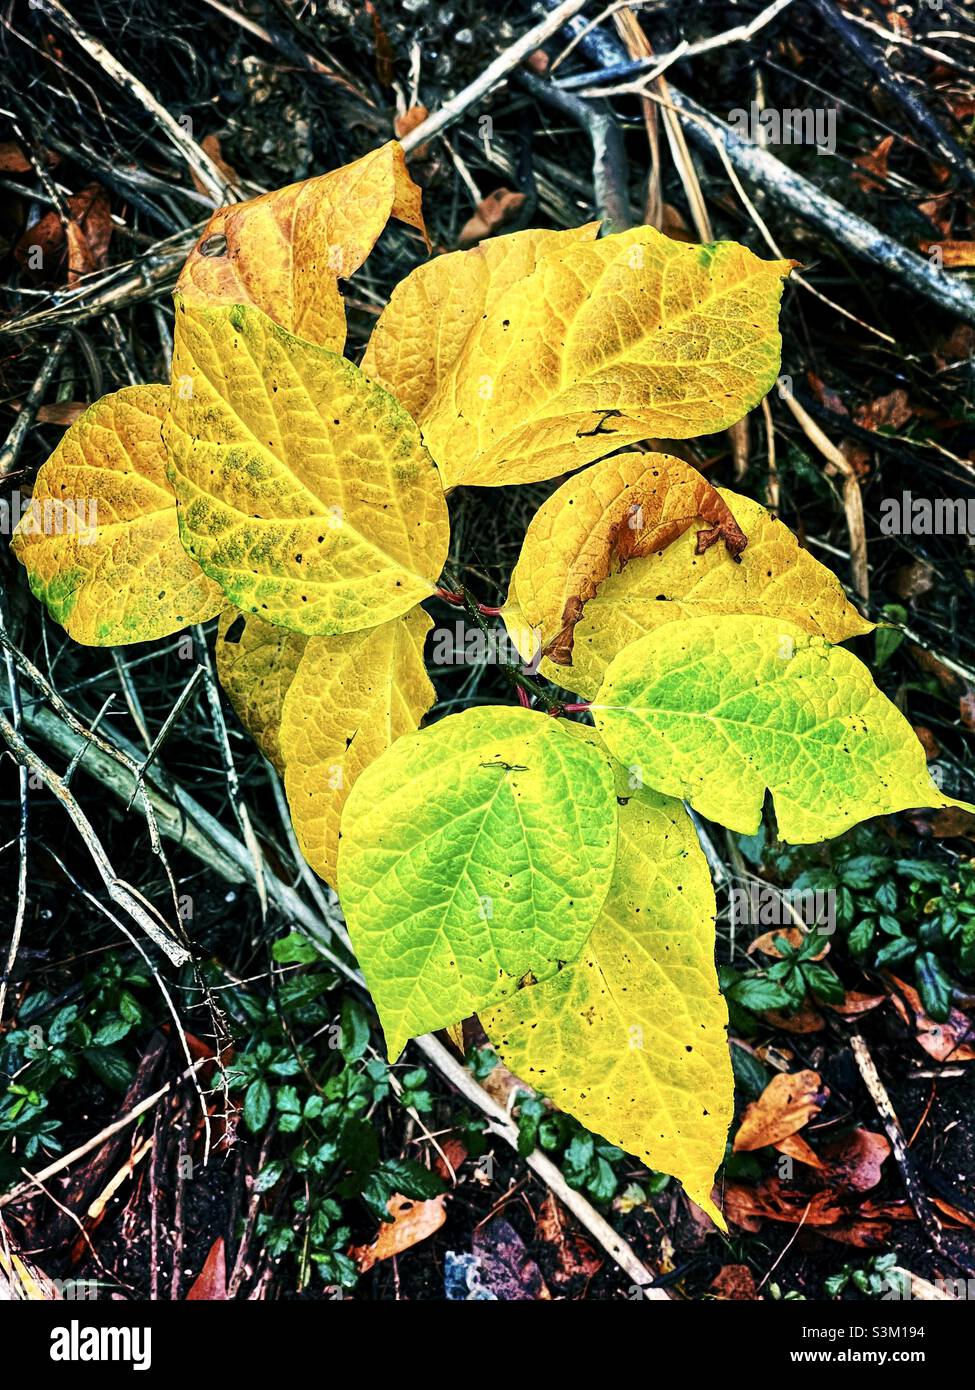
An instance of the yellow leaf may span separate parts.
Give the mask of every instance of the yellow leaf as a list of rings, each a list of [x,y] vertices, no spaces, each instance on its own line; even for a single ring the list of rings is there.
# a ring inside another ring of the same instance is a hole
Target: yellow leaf
[[[571,672],[543,661],[541,671],[591,700],[600,686],[606,666],[626,645],[667,623],[695,616],[739,613],[783,617],[835,644],[873,629],[847,600],[837,577],[800,546],[791,531],[753,500],[727,489],[718,489],[749,541],[736,563],[722,545],[697,553],[696,530],[708,524],[703,517],[684,535],[657,553],[630,561],[621,572],[609,574],[587,606],[575,630]],[[542,643],[550,642],[558,629],[562,594],[547,562],[550,526],[544,520],[554,511],[566,517],[569,499],[586,497],[588,476],[607,465],[602,464],[566,482],[541,509],[528,529],[519,562],[513,574],[504,617],[513,638],[525,656],[523,632],[535,627]]]
[[[788,843],[810,843],[832,838],[861,820],[913,807],[963,805],[942,794],[928,773],[924,751],[905,717],[874,685],[868,669],[847,651],[781,618],[726,615],[694,618],[664,626],[624,648],[608,667],[591,710],[598,730],[614,756],[654,789],[687,801],[704,816],[742,834],[754,834],[759,828],[767,789],[772,793],[779,838]]]
[[[408,175],[402,150],[397,142],[390,142],[353,163],[326,174],[220,210],[213,215],[182,270],[177,287],[188,303],[237,303],[257,306],[298,337],[341,354],[346,338],[345,311],[338,284],[361,266],[391,216],[426,234],[420,209],[421,192]]]
[[[313,870],[335,886],[341,812],[358,776],[403,734],[414,732],[437,697],[423,663],[424,640],[433,622],[420,607],[409,614],[367,631],[338,637],[310,637],[282,705],[280,743],[285,766],[285,785],[299,847]]]
[[[608,897],[581,957],[548,980],[527,987],[478,1016],[507,1067],[594,1131],[657,1170],[678,1176],[691,1198],[724,1229],[724,1223],[710,1197],[716,1167],[721,1163],[733,1110],[733,1081],[726,1037],[727,1009],[719,991],[714,961],[714,896],[706,863],[689,816],[679,802],[646,789],[620,789],[618,860]]]
[[[98,400],[70,427],[37,476],[31,505],[23,515],[12,540],[13,551],[26,568],[31,589],[75,641],[88,645],[117,645],[156,639],[215,616],[226,603],[220,590],[184,551],[178,534],[176,500],[166,476],[166,455],[160,431],[168,400],[168,387],[153,385],[126,388]]]
[[[415,419],[419,419],[446,373],[453,367],[474,328],[511,287],[531,274],[542,258],[568,245],[595,238],[599,224],[593,223],[570,231],[528,230],[491,239],[472,249],[441,255],[415,269],[394,288],[388,305],[375,326],[361,363],[364,373],[391,392]]]
[[[446,487],[462,484],[499,485],[540,480],[565,472],[647,437],[683,438],[717,431],[735,422],[762,399],[777,376],[780,352],[777,318],[783,280],[792,262],[764,262],[735,242],[700,246],[678,243],[646,226],[591,242],[569,245],[541,258],[534,271],[502,294],[471,331],[458,358],[419,417],[425,443],[439,463]]]
[[[573,634],[586,606],[615,565],[621,570],[634,560],[663,550],[698,520],[701,526],[694,539],[695,549],[703,553],[720,540],[732,560],[747,542],[725,500],[698,471],[675,457],[656,453],[615,455],[571,478],[542,505],[530,524],[512,581],[521,615],[543,630],[546,656],[561,666],[572,666]]]
[[[284,700],[310,638],[276,624],[267,623],[254,616],[228,609],[221,615],[215,647],[217,671],[222,686],[243,725],[266,756],[281,773],[285,765],[280,742],[280,725]]]
[[[434,591],[448,548],[448,515],[435,464],[422,446],[416,425],[395,400],[342,357],[294,337],[258,310],[244,306],[201,308],[178,301],[170,411],[164,428],[184,545],[236,607],[305,634],[335,635],[371,627],[403,614]]]

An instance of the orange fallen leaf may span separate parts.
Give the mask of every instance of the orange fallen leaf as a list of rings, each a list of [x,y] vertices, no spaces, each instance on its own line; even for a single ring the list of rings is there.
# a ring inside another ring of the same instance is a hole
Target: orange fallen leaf
[[[911,418],[914,412],[909,403],[907,391],[903,388],[896,388],[889,393],[858,407],[854,413],[854,421],[863,428],[874,431],[882,428],[899,429]]]
[[[817,1153],[811,1147],[806,1140],[797,1134],[793,1134],[778,1142],[775,1146],[778,1151],[784,1155],[814,1169],[821,1169],[825,1166]]]
[[[802,1005],[794,1011],[774,1010],[764,1010],[763,1017],[775,1027],[784,1031],[797,1034],[805,1034],[820,1031],[825,1027],[825,1020],[815,1007],[805,1000]]]
[[[387,1207],[391,1220],[381,1226],[375,1241],[369,1246],[353,1247],[349,1253],[363,1274],[381,1261],[403,1253],[435,1233],[446,1222],[445,1199],[444,1194],[425,1201],[417,1201],[395,1193],[390,1199]]]
[[[514,218],[526,201],[526,195],[503,187],[482,198],[475,212],[465,224],[459,235],[458,244],[461,249],[467,249],[498,231],[501,227]]]
[[[930,256],[933,250],[938,252],[941,266],[946,269],[965,268],[975,266],[975,241],[941,240],[939,241],[924,241],[920,243],[920,251]]]
[[[889,156],[894,140],[893,134],[882,138],[871,153],[856,157],[853,162],[860,168],[885,181],[888,177]],[[864,192],[874,192],[883,191],[883,184],[863,174],[854,174],[853,179]]]
[[[938,1062],[961,1062],[975,1060],[975,1028],[969,1018],[960,1010],[952,1008],[947,1022],[939,1023],[930,1018],[924,1010],[918,992],[890,972],[883,972],[885,978],[893,984],[895,991],[891,993],[891,1001],[905,1023],[913,1025],[920,1046]]]
[[[233,186],[239,182],[237,171],[223,159],[219,139],[215,134],[208,134],[201,139],[200,145],[204,152],[219,171],[228,186]],[[198,192],[205,195],[209,191],[191,168],[191,177]]]
[[[224,1238],[220,1237],[214,1243],[210,1250],[202,1271],[186,1294],[186,1301],[224,1301],[228,1298],[226,1276],[226,1259]]]
[[[857,991],[848,991],[845,995],[842,1003],[825,1005],[844,1017],[854,1017],[870,1011],[885,1001],[886,995],[873,995]]]
[[[721,1207],[728,1220],[751,1231],[758,1231],[762,1218],[814,1227],[830,1226],[845,1216],[837,1198],[827,1191],[806,1193],[773,1177],[755,1186],[733,1182],[726,1183],[722,1196]]]
[[[733,1146],[735,1151],[750,1151],[774,1144],[800,1130],[821,1108],[828,1094],[828,1089],[824,1088],[819,1074],[811,1069],[792,1074],[781,1073],[773,1078],[757,1100],[749,1104],[744,1113]]]

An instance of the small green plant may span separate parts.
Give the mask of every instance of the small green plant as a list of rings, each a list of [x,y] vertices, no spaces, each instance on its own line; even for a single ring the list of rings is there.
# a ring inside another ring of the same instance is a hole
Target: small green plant
[[[220,997],[245,1042],[225,1071],[228,1092],[239,1104],[242,1123],[251,1134],[267,1142],[267,1159],[255,1178],[255,1190],[282,1198],[260,1210],[255,1229],[265,1248],[276,1260],[286,1256],[295,1261],[298,1289],[304,1287],[313,1268],[325,1283],[352,1289],[359,1274],[347,1252],[351,1233],[344,1202],[360,1199],[374,1220],[388,1220],[388,1202],[394,1193],[418,1199],[430,1198],[445,1189],[439,1176],[415,1160],[381,1157],[376,1130],[367,1117],[374,1107],[388,1103],[426,1112],[433,1106],[424,1068],[412,1068],[398,1078],[398,1091],[391,1086],[388,1063],[369,1053],[369,1020],[361,1004],[350,995],[344,999],[336,1022],[334,1010],[334,976],[320,966],[318,954],[305,938],[293,933],[275,943],[271,954],[277,965],[291,967],[266,997],[243,989],[223,990]]]
[[[63,1148],[58,1132],[62,1123],[48,1114],[51,1093],[58,1084],[88,1077],[116,1092],[124,1092],[134,1074],[134,1064],[120,1044],[147,1019],[147,1009],[137,995],[153,982],[143,963],[127,964],[120,956],[104,960],[81,978],[73,1001],[59,1003],[58,997],[41,988],[28,994],[19,1006],[16,1026],[0,1036],[0,1188],[22,1179],[22,1166]]]
[[[900,1288],[897,1273],[897,1252],[888,1252],[883,1254],[871,1256],[861,1267],[845,1263],[838,1272],[826,1278],[824,1282],[824,1290],[829,1297],[837,1299],[851,1286],[866,1297],[874,1299],[890,1298],[892,1289]]]
[[[100,645],[149,640],[219,615],[216,663],[230,700],[284,780],[296,834],[310,865],[336,887],[395,1062],[409,1039],[476,1013],[507,1064],[614,1147],[680,1178],[692,1197],[720,1222],[710,1192],[732,1111],[732,1078],[713,957],[714,894],[688,807],[742,835],[756,833],[770,791],[782,841],[817,843],[872,815],[951,802],[932,782],[912,728],[840,642],[871,630],[832,576],[760,505],[721,489],[676,456],[633,448],[649,438],[687,439],[728,428],[763,399],[779,372],[778,305],[791,262],[764,262],[738,244],[685,245],[644,226],[600,238],[598,226],[520,232],[422,264],[396,288],[358,367],[347,360],[340,280],[355,274],[391,215],[424,234],[419,195],[395,143],[349,167],[214,214],[178,282],[171,383],[125,389],[92,405],[43,467],[13,543],[35,593],[76,640]],[[451,539],[446,494],[460,486],[509,487],[569,475],[531,520],[503,610],[482,605],[443,573]],[[435,698],[423,650],[433,622],[421,604],[435,597],[454,605],[484,634],[499,611],[515,654],[504,661],[519,703],[469,708],[419,729]],[[256,1129],[282,1116],[326,1150],[365,1123],[306,1111],[299,1077],[278,1086],[272,1041],[239,1062],[245,1121]],[[835,989],[828,971],[800,955],[783,959],[772,982],[786,997]],[[576,1136],[577,1172],[609,1160]],[[375,1080],[356,1063],[355,1094],[362,1101]]]

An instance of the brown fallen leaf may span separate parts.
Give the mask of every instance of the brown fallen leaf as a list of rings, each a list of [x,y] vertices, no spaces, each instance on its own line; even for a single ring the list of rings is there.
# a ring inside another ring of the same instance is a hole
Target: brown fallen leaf
[[[825,1020],[821,1013],[807,1000],[797,1009],[792,1011],[778,1010],[765,1010],[762,1016],[774,1027],[783,1031],[798,1034],[806,1034],[821,1031],[825,1026]]]
[[[440,1146],[447,1161],[438,1153],[434,1153],[434,1167],[446,1183],[452,1181],[468,1156],[468,1151],[462,1140],[456,1136],[448,1136]],[[453,1176],[448,1168],[448,1162],[453,1171]]]
[[[75,285],[80,277],[105,264],[113,229],[110,206],[107,194],[98,184],[92,183],[81,192],[68,198],[66,205],[68,219],[66,229],[57,211],[52,208],[25,231],[14,249],[15,258],[22,267],[40,280],[49,281],[55,278],[55,273],[66,262],[66,278],[69,285]],[[40,264],[35,258],[40,251]]]
[[[551,1272],[551,1282],[558,1289],[578,1279],[591,1280],[602,1267],[604,1262],[591,1244],[574,1230],[566,1228],[566,1217],[555,1197],[550,1192],[542,1203],[536,1223],[536,1237],[554,1248],[555,1258],[555,1268]]]
[[[485,1225],[476,1228],[472,1241],[472,1250],[481,1268],[481,1283],[501,1301],[549,1301],[551,1296],[538,1265],[529,1254],[524,1242],[511,1225],[502,1217],[495,1217]]]
[[[222,1301],[227,1299],[226,1260],[224,1239],[219,1237],[211,1248],[201,1272],[186,1294],[186,1301]]]
[[[744,1113],[733,1146],[735,1151],[750,1151],[774,1144],[800,1130],[822,1107],[829,1093],[817,1071],[804,1070],[797,1073],[781,1073],[773,1078],[757,1100],[749,1104]]]
[[[975,241],[941,240],[939,241],[922,241],[919,245],[921,252],[930,256],[933,250],[939,254],[941,266],[945,269],[967,268],[975,266]]]
[[[866,1191],[878,1184],[882,1175],[882,1165],[891,1153],[891,1146],[884,1135],[858,1127],[846,1135],[821,1145],[820,1153],[823,1180],[829,1184],[857,1192]]]
[[[225,161],[222,156],[219,138],[216,134],[211,133],[202,138],[200,145],[204,152],[219,171],[228,187],[236,185],[240,180],[236,170]],[[205,195],[209,191],[191,167],[190,171],[192,180],[198,192]]]
[[[938,838],[949,838],[962,837],[975,840],[975,815],[960,808],[950,807],[935,812],[930,821],[930,832]]]
[[[856,1017],[875,1008],[886,1001],[887,995],[873,995],[856,991],[847,991],[842,1002],[838,1004],[826,1004],[825,1006],[844,1017],[849,1018]]]
[[[853,179],[863,191],[869,193],[883,191],[883,184],[876,179],[887,180],[889,172],[888,168],[890,151],[893,145],[894,135],[882,137],[872,152],[856,157],[853,162],[858,167],[878,177],[873,179],[863,174],[853,174]]]
[[[0,172],[16,174],[29,173],[33,170],[19,143],[13,141],[1,141],[0,146]]]
[[[939,757],[942,750],[938,741],[930,729],[922,725],[912,725],[915,733],[924,750],[926,759],[930,761]]]
[[[468,249],[498,231],[515,217],[526,201],[525,194],[502,187],[482,199],[475,212],[462,228],[458,238],[459,249]]]
[[[762,1218],[814,1227],[830,1226],[845,1216],[841,1205],[834,1195],[826,1191],[810,1193],[800,1191],[792,1184],[784,1184],[777,1178],[773,1177],[753,1186],[736,1182],[725,1183],[721,1204],[726,1219],[753,1232],[759,1230]]]
[[[801,1135],[793,1134],[778,1142],[775,1147],[780,1153],[813,1169],[821,1169],[825,1166],[819,1156]]]
[[[914,1028],[919,1045],[937,1061],[956,1063],[975,1060],[975,1027],[967,1016],[958,1009],[952,1008],[946,1023],[937,1023],[926,1014],[917,991],[890,972],[884,971],[882,976],[894,986],[890,996],[891,1001],[904,1022]]]
[[[742,1301],[756,1301],[760,1299],[752,1272],[748,1265],[725,1265],[715,1277],[710,1287],[719,1300]]]
[[[914,412],[909,404],[907,391],[903,388],[896,388],[892,391],[856,408],[854,415],[855,422],[863,428],[874,431],[882,428],[899,429],[911,418]]]
[[[394,120],[394,129],[397,139],[401,140],[429,117],[429,109],[422,105],[414,105],[401,115],[397,115]],[[423,161],[429,153],[430,146],[425,143],[418,146],[411,152],[409,157],[411,161]]]
[[[445,1198],[442,1194],[426,1201],[417,1201],[395,1193],[390,1199],[387,1207],[391,1220],[381,1226],[375,1241],[370,1246],[354,1247],[349,1252],[362,1274],[379,1262],[403,1253],[439,1230],[446,1222]]]

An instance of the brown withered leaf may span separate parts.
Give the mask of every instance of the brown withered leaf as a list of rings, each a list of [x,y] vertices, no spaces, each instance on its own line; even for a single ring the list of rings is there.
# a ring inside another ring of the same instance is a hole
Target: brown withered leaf
[[[219,137],[212,133],[203,137],[200,142],[200,146],[223,177],[225,183],[230,189],[239,183],[239,177],[236,170],[226,162],[222,155]],[[190,174],[197,191],[205,195],[209,191],[191,167]]]
[[[825,1190],[812,1193],[800,1191],[794,1184],[785,1184],[774,1176],[754,1186],[737,1182],[726,1183],[722,1196],[722,1208],[728,1221],[752,1231],[758,1231],[762,1218],[814,1227],[829,1227],[844,1217],[843,1209],[835,1195]]]
[[[458,242],[459,249],[468,249],[497,232],[505,225],[516,217],[527,199],[525,194],[502,187],[491,193],[481,200],[475,212],[464,225],[459,235]]]
[[[844,1017],[851,1018],[870,1011],[886,1001],[886,995],[873,995],[856,991],[847,991],[841,1004],[826,1004],[827,1007]]]
[[[397,1194],[390,1198],[387,1207],[391,1220],[381,1226],[374,1242],[370,1246],[354,1247],[349,1252],[361,1272],[365,1272],[381,1261],[403,1253],[433,1234],[443,1226],[446,1220],[444,1194],[422,1202]]]
[[[781,1010],[765,1010],[762,1016],[774,1027],[793,1034],[807,1034],[821,1031],[825,1026],[825,1019],[815,1006],[805,1000],[799,1008],[791,1011]]]
[[[202,1271],[186,1294],[186,1301],[222,1301],[228,1298],[227,1287],[225,1243],[221,1236],[214,1243],[209,1252]]]
[[[915,733],[924,750],[928,761],[935,759],[941,754],[941,747],[932,731],[928,727],[921,725],[912,725]]]
[[[577,1232],[567,1226],[567,1218],[556,1198],[550,1192],[541,1205],[536,1223],[536,1236],[554,1249],[555,1265],[549,1274],[554,1287],[560,1289],[579,1279],[591,1280],[602,1267],[604,1261],[591,1244]]]
[[[757,1290],[751,1269],[745,1264],[723,1266],[709,1286],[719,1300],[744,1301],[758,1301],[761,1297]]]
[[[889,155],[894,141],[894,135],[889,135],[882,138],[871,152],[857,157],[853,161],[855,165],[866,171],[866,174],[854,174],[853,179],[863,191],[869,193],[883,191],[883,183],[877,181],[877,177],[885,181],[888,176]],[[874,178],[867,177],[871,174],[878,176]]]
[[[778,1152],[813,1169],[823,1169],[825,1165],[814,1149],[798,1134],[793,1134],[778,1142],[775,1146]]]
[[[939,241],[921,241],[919,250],[929,257],[934,250],[940,254],[940,261],[943,268],[948,269],[969,268],[975,266],[975,241],[941,240]]]
[[[759,1098],[747,1106],[733,1144],[734,1151],[750,1151],[771,1145],[799,1131],[822,1107],[829,1093],[823,1085],[820,1074],[812,1070],[804,1070],[793,1074],[780,1073],[771,1080]]]
[[[867,403],[856,408],[854,415],[855,422],[863,428],[873,431],[883,428],[890,429],[899,429],[915,414],[909,403],[907,391],[903,388],[898,387],[886,395],[880,396]]]
[[[66,230],[56,209],[50,210],[24,232],[14,250],[15,258],[23,268],[34,273],[39,280],[50,281],[66,260],[66,278],[68,285],[73,286],[80,277],[105,264],[113,229],[110,206],[107,194],[98,184],[92,183],[81,192],[68,198],[66,204],[68,218]],[[35,248],[40,248],[42,259],[41,267],[34,266],[32,254]]]
[[[884,971],[883,975],[893,986],[891,1000],[904,1022],[913,1027],[920,1045],[928,1054],[941,1063],[959,1063],[975,1059],[975,1027],[970,1019],[960,1010],[952,1008],[948,1020],[943,1023],[936,1022],[925,1012],[917,991],[890,972]]]
[[[516,1231],[503,1217],[496,1217],[474,1231],[472,1249],[480,1266],[483,1285],[501,1301],[547,1301],[552,1298],[540,1269]]]
[[[884,1135],[858,1127],[846,1135],[832,1140],[822,1145],[820,1151],[824,1179],[829,1185],[858,1192],[866,1191],[878,1184],[882,1175],[882,1165],[891,1152],[890,1144]]]

